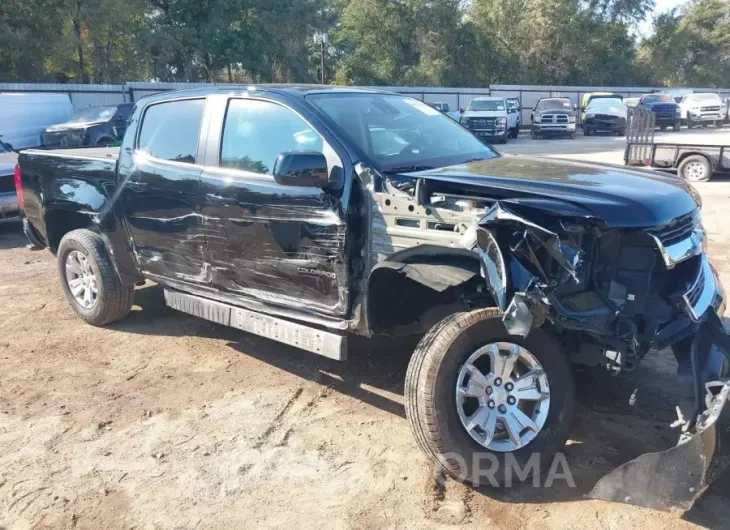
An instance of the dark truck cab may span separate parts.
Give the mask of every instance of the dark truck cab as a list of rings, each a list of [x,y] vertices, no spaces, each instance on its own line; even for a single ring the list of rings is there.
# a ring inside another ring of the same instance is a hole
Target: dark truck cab
[[[133,108],[133,103],[123,103],[123,104],[92,107],[82,109],[76,112],[67,122],[53,125],[45,129],[41,135],[42,147],[49,149],[81,147],[102,147],[116,144],[123,138],[128,120]]]
[[[164,287],[166,303],[176,309],[339,360],[347,359],[347,335],[423,335],[409,364],[405,386],[406,413],[421,450],[441,469],[462,481],[480,482],[479,457],[487,455],[496,463],[493,478],[500,484],[510,479],[510,458],[524,468],[535,452],[546,467],[567,440],[574,404],[572,362],[604,367],[615,373],[633,370],[646,353],[671,346],[679,364],[681,444],[660,455],[663,463],[680,459],[685,467],[652,464],[657,454],[641,456],[598,482],[593,496],[658,507],[687,506],[705,485],[718,425],[730,387],[726,382],[725,354],[730,345],[720,317],[725,307],[725,293],[706,255],[699,198],[689,184],[673,176],[618,167],[539,158],[502,156],[449,118],[419,100],[376,91],[327,87],[225,86],[160,94],[138,101],[119,150],[25,151],[19,156],[19,194],[30,239],[57,254],[61,285],[73,309],[91,324],[102,325],[124,317],[132,306],[135,284],[148,278]],[[678,493],[666,494],[667,484],[677,484]]]

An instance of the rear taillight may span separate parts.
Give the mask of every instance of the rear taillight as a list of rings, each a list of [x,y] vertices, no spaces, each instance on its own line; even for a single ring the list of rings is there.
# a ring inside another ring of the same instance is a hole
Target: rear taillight
[[[22,210],[24,207],[24,203],[22,185],[22,178],[20,168],[16,163],[14,170],[14,180],[18,201],[19,206]]]

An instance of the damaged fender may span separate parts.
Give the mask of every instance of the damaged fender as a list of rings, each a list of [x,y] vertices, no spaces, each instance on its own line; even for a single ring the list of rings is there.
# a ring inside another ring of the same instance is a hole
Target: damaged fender
[[[559,236],[557,232],[541,226],[521,215],[508,204],[498,201],[463,235],[462,244],[479,255],[482,266],[482,274],[498,306],[504,313],[503,321],[508,332],[514,335],[527,336],[533,327],[539,327],[547,316],[550,303],[548,294],[557,283],[566,279],[577,284],[581,283],[580,274],[583,261],[583,252],[577,244],[570,240]],[[522,280],[510,282],[506,258],[494,234],[501,226],[519,234],[517,243],[509,245],[509,259],[515,262],[513,266],[522,272]],[[562,268],[564,279],[548,274],[537,254],[543,250]]]

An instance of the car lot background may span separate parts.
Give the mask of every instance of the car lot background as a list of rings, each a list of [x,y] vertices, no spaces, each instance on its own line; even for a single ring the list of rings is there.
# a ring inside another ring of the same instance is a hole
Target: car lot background
[[[730,515],[727,475],[714,484],[692,511],[682,515],[584,499],[597,478],[640,453],[667,448],[677,437],[668,425],[674,418],[674,360],[667,351],[651,356],[638,372],[620,379],[584,370],[576,371],[579,407],[566,453],[577,487],[568,489],[560,480],[550,489],[522,485],[508,490],[478,490],[450,481],[441,486],[418,451],[405,419],[401,396],[410,345],[355,341],[350,362],[339,363],[175,312],[164,305],[161,289],[151,283],[137,288],[137,304],[128,318],[103,329],[88,326],[74,314],[62,295],[54,259],[47,251],[29,251],[17,225],[0,225],[0,449],[0,528],[214,528],[271,527],[372,528],[390,527],[433,528],[459,524],[471,528],[653,528],[724,527]],[[726,285],[730,285],[730,178],[695,185],[701,194],[710,255]],[[624,139],[613,136],[532,141],[525,133],[498,150],[622,164]],[[662,140],[730,144],[730,130],[684,130],[680,133],[657,133]],[[630,396],[638,388],[635,405],[629,405]]]

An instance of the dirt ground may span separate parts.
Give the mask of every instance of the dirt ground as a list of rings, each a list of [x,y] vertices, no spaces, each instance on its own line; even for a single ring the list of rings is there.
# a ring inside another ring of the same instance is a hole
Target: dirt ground
[[[654,355],[638,372],[619,379],[588,371],[576,371],[579,404],[570,441],[565,451],[576,485],[573,489],[560,480],[551,488],[474,489],[449,480],[442,487],[418,451],[405,419],[402,392],[409,351],[388,345],[356,344],[347,363],[339,363],[166,309],[160,288],[151,284],[138,288],[135,307],[129,318],[105,328],[93,328],[76,317],[62,296],[54,258],[46,251],[29,251],[17,225],[3,225],[0,234],[0,529],[133,529],[293,527],[344,528],[433,528],[461,525],[471,528],[530,529],[577,528],[583,529],[727,527],[729,478],[723,476],[688,513],[666,513],[584,498],[601,475],[643,452],[668,448],[677,438],[668,426],[673,416],[674,362],[669,354]],[[712,259],[730,286],[730,231],[726,227],[730,180],[701,185]],[[636,403],[629,405],[630,395],[638,388]]]

